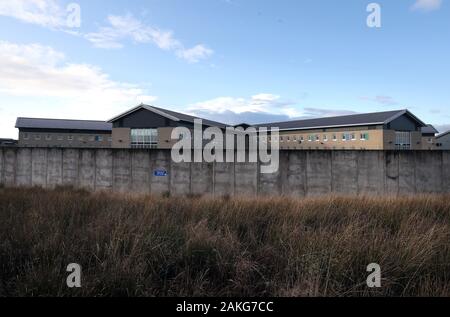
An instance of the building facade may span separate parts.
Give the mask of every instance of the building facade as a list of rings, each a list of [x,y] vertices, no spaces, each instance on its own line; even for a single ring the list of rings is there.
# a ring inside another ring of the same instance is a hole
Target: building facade
[[[178,127],[183,127],[193,131],[195,119],[201,119],[203,128],[214,127],[225,131],[227,126],[222,123],[152,106],[142,104],[113,118],[107,122],[100,121],[18,118],[16,126],[19,130],[19,146],[32,147],[70,147],[140,149],[171,149],[174,144],[184,137],[172,140],[172,130]],[[430,125],[425,124],[408,110],[391,111],[312,119],[260,124],[256,125],[240,124],[243,129],[260,128],[264,127],[268,129],[275,128],[279,129],[278,141],[281,149],[292,150],[436,150],[441,142],[437,141],[435,135],[437,131]],[[267,135],[259,135],[260,140],[270,145],[274,140],[275,136]],[[245,133],[247,138],[247,145],[249,133]]]
[[[439,132],[431,125],[427,125],[426,127],[422,128],[422,149],[425,150],[435,150],[439,149],[437,145],[436,136]]]
[[[102,121],[76,120],[48,119],[27,118],[17,118],[16,126],[19,130],[19,136],[18,145],[22,147],[45,147],[68,148],[72,147],[79,148],[110,148],[112,141],[111,132],[112,128],[112,124]]]
[[[436,140],[437,145],[438,149],[443,150],[450,150],[450,131],[448,131],[437,135]]]
[[[304,120],[263,124],[257,126],[277,127],[280,129],[279,142],[281,149],[304,150],[412,150],[432,149],[424,141],[431,138],[434,144],[434,137],[424,136],[422,129],[428,126],[407,110],[372,113]],[[271,143],[273,138],[269,136],[267,141]]]
[[[201,119],[204,129],[210,127],[217,127],[223,129],[227,126],[225,124],[188,115],[156,107],[141,104],[138,106],[108,121],[113,125],[112,132],[112,148],[136,148],[159,149],[170,149],[178,141],[171,138],[173,129],[177,127],[183,127],[193,131],[194,127],[194,119]]]

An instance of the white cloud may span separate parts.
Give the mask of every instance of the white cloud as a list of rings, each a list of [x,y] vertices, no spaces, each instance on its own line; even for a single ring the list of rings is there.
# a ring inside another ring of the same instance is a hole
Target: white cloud
[[[97,47],[102,48],[119,48],[123,47],[122,41],[128,38],[132,39],[135,43],[153,43],[158,47],[164,50],[169,50],[177,48],[181,46],[178,40],[174,39],[171,31],[164,31],[146,26],[131,15],[124,16],[109,16],[107,20],[110,26],[100,28],[98,32],[85,34],[85,37]]]
[[[231,111],[238,114],[248,112],[258,112],[278,114],[283,114],[290,109],[290,104],[285,103],[280,101],[280,96],[269,94],[259,94],[248,98],[220,97],[206,101],[193,104],[188,106],[189,111],[205,111],[213,113],[223,113],[227,111]]]
[[[369,97],[365,96],[360,98],[363,100],[365,100],[377,103],[384,106],[391,106],[398,105],[398,103],[393,97],[384,95],[378,95],[374,97]]]
[[[337,109],[321,108],[306,107],[305,109],[304,107],[304,116],[307,118],[331,117],[338,116],[342,116],[356,114],[357,112],[349,110],[341,109],[335,108]]]
[[[0,15],[12,17],[26,23],[36,24],[44,27],[55,28],[61,27],[66,23],[65,18],[66,13],[58,4],[55,0],[0,0]]]
[[[174,37],[173,31],[167,30],[162,30],[156,27],[150,26],[137,19],[130,14],[124,15],[112,15],[108,16],[107,21],[108,25],[100,27],[97,32],[84,33],[71,29],[67,27],[67,13],[65,9],[61,7],[58,1],[54,0],[0,0],[0,16],[6,16],[14,18],[26,23],[36,24],[45,27],[59,30],[71,35],[80,36],[88,40],[97,48],[110,49],[118,49],[124,46],[123,42],[129,39],[136,43],[141,44],[152,43],[159,48],[166,51],[173,51],[176,56],[190,63],[196,63],[211,56],[215,52],[203,44],[199,44],[187,49],[179,40]]]
[[[8,99],[12,102],[8,104],[8,115],[2,115],[0,121],[0,132],[12,134],[14,123],[14,116],[39,116],[90,119],[106,119],[119,112],[141,102],[149,103],[157,99],[147,94],[145,90],[137,85],[114,81],[98,67],[86,64],[67,63],[64,55],[50,47],[37,44],[22,45],[0,41],[0,92],[3,102]],[[34,106],[41,102],[40,107]]]
[[[207,58],[213,54],[214,51],[202,44],[197,45],[191,48],[185,48],[181,41],[175,38],[172,31],[162,30],[145,24],[129,14],[124,16],[109,16],[107,20],[110,25],[101,27],[95,32],[86,34],[85,38],[91,42],[96,47],[108,49],[115,49],[123,47],[123,41],[130,39],[136,43],[152,43],[162,50],[170,51],[174,51],[178,57],[192,63],[196,63],[203,59]]]
[[[184,59],[190,63],[196,63],[203,59],[207,58],[213,54],[213,51],[207,47],[201,44],[200,44],[190,49],[182,49],[177,51],[177,56],[183,59]]]
[[[188,106],[188,111],[193,114],[210,119],[231,124],[246,123],[263,123],[302,119],[307,119],[321,117],[340,116],[344,115],[355,114],[356,112],[338,107],[326,108],[301,107],[292,101],[285,101],[278,95],[266,93],[261,93],[248,98],[224,97],[220,97],[205,101],[192,104]]]
[[[442,0],[416,0],[416,1],[412,7],[410,8],[413,10],[428,11],[432,11],[437,10],[441,7],[442,3]]]

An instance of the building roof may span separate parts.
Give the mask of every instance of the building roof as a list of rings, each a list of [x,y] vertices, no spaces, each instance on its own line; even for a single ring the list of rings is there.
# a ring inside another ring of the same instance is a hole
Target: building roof
[[[2,138],[0,138],[0,146],[10,146],[17,145],[18,141],[14,139]]]
[[[436,138],[438,138],[438,139],[447,135],[450,134],[450,130],[445,132],[444,132],[437,135]]]
[[[107,122],[102,121],[80,120],[55,119],[35,118],[24,118],[18,117],[16,123],[16,128],[46,129],[77,130],[107,131],[112,131],[112,124]]]
[[[227,126],[222,123],[198,117],[177,112],[149,105],[142,104],[125,112],[109,120],[110,123],[114,122],[124,117],[141,109],[144,109],[153,112],[169,119],[176,122],[181,121],[193,123],[195,119],[201,119],[203,122],[203,124],[208,126],[225,128]]]
[[[277,127],[281,130],[291,130],[314,129],[339,127],[356,126],[379,125],[387,124],[400,117],[405,114],[409,116],[414,120],[424,127],[427,125],[407,110],[397,110],[395,111],[391,111],[371,113],[350,115],[333,117],[329,117],[313,119],[299,120],[261,124],[255,125],[258,127]]]
[[[429,124],[426,126],[421,128],[421,132],[424,134],[436,134],[440,132],[436,130],[433,125]]]

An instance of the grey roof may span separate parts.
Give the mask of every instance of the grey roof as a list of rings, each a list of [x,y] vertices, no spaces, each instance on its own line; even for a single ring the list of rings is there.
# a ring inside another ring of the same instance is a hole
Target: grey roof
[[[405,114],[407,114],[422,126],[426,126],[427,125],[407,110],[397,110],[395,111],[391,111],[372,113],[350,115],[333,117],[328,117],[322,118],[301,120],[280,122],[261,124],[255,125],[258,127],[277,127],[281,130],[288,130],[311,129],[351,126],[379,125],[388,123]]]
[[[433,125],[429,124],[426,126],[421,128],[421,132],[424,134],[436,134],[440,132],[436,130]]]
[[[449,134],[450,134],[450,130],[445,132],[444,132],[437,135],[436,138],[440,138],[445,136]]]
[[[207,125],[208,126],[225,128],[227,126],[222,123],[202,118],[173,111],[149,105],[142,104],[138,106],[109,120],[108,122],[113,122],[134,112],[141,109],[145,109],[166,117],[171,120],[176,121],[182,121],[186,122],[193,123],[195,119],[200,119],[203,121],[203,125]]]
[[[14,146],[18,144],[18,141],[14,139],[10,139],[0,138],[0,146],[4,147],[5,146]]]
[[[34,118],[17,118],[16,124],[16,128],[48,129],[75,130],[83,130],[106,131],[112,131],[112,124],[107,122],[102,121],[80,120],[54,119]]]

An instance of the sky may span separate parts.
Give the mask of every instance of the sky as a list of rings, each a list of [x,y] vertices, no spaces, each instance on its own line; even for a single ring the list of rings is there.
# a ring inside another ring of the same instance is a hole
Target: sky
[[[0,137],[17,138],[16,117],[34,117],[107,120],[139,104],[144,103],[232,124],[245,122],[256,123],[367,112],[408,109],[424,121],[434,125],[442,132],[450,128],[450,5],[448,0],[350,0],[344,1],[322,0],[115,0],[0,0]],[[378,12],[366,10],[371,2],[379,5],[379,27],[372,27],[367,18]]]

